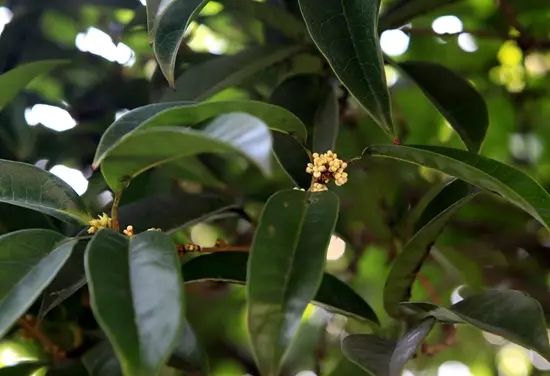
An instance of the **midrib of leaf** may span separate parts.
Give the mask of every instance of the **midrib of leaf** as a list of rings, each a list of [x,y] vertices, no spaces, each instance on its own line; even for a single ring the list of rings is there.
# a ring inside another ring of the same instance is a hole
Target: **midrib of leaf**
[[[357,52],[358,50],[358,46],[356,41],[354,37],[354,34],[351,29],[348,20],[348,12],[344,4],[350,0],[341,0],[342,12],[348,32],[354,48],[354,54],[357,61],[363,74],[363,78],[366,83],[366,86],[370,92],[373,98],[378,98],[372,87],[368,78],[369,74],[365,70],[364,66],[361,61],[361,59]],[[375,102],[379,114],[383,114],[384,112],[380,106],[380,102],[376,99]],[[392,131],[389,129],[385,129],[386,127],[383,128],[387,131]],[[374,116],[376,118],[376,114],[373,114]],[[384,124],[384,121],[381,123]]]
[[[501,185],[519,201],[526,207],[529,208],[529,213],[544,225],[550,231],[550,224],[545,219],[541,218],[538,212],[534,206],[528,202],[512,188],[509,185],[505,184],[488,173],[478,168],[477,168],[475,164],[471,164],[465,163],[457,159],[450,158],[443,154],[439,154],[429,150],[425,149],[421,149],[407,148],[414,150],[420,150],[444,159],[448,161],[459,164],[468,168],[473,168],[482,175],[486,177],[494,183],[499,183],[496,185]],[[420,166],[424,166],[421,163],[414,161],[409,160],[402,157],[395,156],[391,156],[380,154],[379,156],[402,161],[408,163],[412,163]],[[543,190],[544,190],[540,184],[534,180],[530,179]]]

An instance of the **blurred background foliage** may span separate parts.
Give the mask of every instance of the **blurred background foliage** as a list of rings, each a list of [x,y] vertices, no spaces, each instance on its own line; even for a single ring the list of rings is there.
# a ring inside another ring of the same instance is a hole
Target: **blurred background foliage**
[[[34,80],[28,89],[0,112],[0,158],[33,163],[67,180],[98,213],[113,199],[101,177],[90,166],[99,138],[109,124],[126,111],[155,101],[178,100],[251,98],[279,104],[295,112],[310,128],[327,105],[324,96],[336,84],[329,69],[309,41],[294,0],[227,0],[210,2],[193,23],[178,58],[176,91],[170,89],[158,69],[147,38],[145,7],[137,0],[0,0],[0,73],[32,60],[67,58],[68,64]],[[481,154],[523,168],[547,188],[550,184],[550,3],[542,0],[464,0],[431,9],[405,25],[393,24],[380,37],[384,53],[394,61],[423,60],[441,63],[471,81],[489,104],[490,126]],[[550,310],[550,238],[532,218],[498,199],[484,193],[461,210],[439,238],[414,287],[413,299],[445,304],[460,300],[459,289],[462,285],[507,287],[526,291],[540,301],[548,317]],[[434,171],[385,160],[373,160],[366,165],[352,167],[349,184],[336,190],[343,201],[338,226],[340,241],[331,243],[327,270],[348,282],[374,307],[387,334],[399,330],[383,311],[382,290],[390,262],[410,235],[415,215],[446,177]],[[182,230],[178,236],[206,246],[221,238],[236,244],[250,242],[250,224],[242,218],[256,219],[264,201],[275,189],[290,186],[282,171],[269,182],[241,163],[208,156],[171,164],[147,173],[133,182],[124,197],[126,205],[149,196],[176,191],[190,195],[189,206],[198,198],[217,199],[219,207],[230,205],[235,209]],[[212,376],[255,374],[245,333],[244,288],[219,284],[193,284],[187,290],[187,314],[206,352]],[[460,327],[449,347],[410,362],[405,375],[473,376],[521,376],[550,374],[550,365],[531,352],[473,329]],[[342,359],[339,343],[342,331],[372,330],[365,324],[312,307],[303,318],[303,326],[286,361],[285,372],[290,375],[361,375],[361,371]],[[463,147],[458,137],[417,86],[392,67],[385,66],[394,114],[403,143]],[[46,316],[45,329],[69,353],[79,354],[90,346],[84,333],[96,329],[87,301],[87,292],[84,288]],[[355,157],[368,144],[388,142],[385,137],[354,101],[336,86],[339,105],[340,133],[336,149],[343,158]],[[21,330],[0,344],[0,366],[45,356],[42,349]],[[62,224],[24,209],[1,204],[0,209],[0,233],[31,227],[58,227]],[[382,13],[403,1],[382,1]],[[440,344],[443,334],[435,330],[428,342]],[[176,371],[166,368],[164,375],[177,375]]]

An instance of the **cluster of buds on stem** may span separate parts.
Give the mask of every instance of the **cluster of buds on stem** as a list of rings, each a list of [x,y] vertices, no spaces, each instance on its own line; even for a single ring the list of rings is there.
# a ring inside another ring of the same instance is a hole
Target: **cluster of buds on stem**
[[[332,180],[334,180],[335,184],[339,186],[344,185],[348,179],[348,175],[345,170],[349,164],[338,158],[337,154],[332,152],[330,149],[325,153],[320,154],[318,153],[313,153],[313,163],[308,163],[305,171],[313,176],[312,185],[311,183],[310,191],[314,192],[318,192],[327,190],[327,184]]]
[[[88,222],[90,226],[87,231],[90,234],[94,234],[98,231],[103,228],[111,228],[112,226],[112,218],[110,218],[107,214],[103,213],[99,215],[97,219],[93,219]]]

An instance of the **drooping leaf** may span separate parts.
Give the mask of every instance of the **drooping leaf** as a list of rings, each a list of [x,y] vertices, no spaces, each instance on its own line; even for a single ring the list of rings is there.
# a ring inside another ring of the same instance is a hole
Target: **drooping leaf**
[[[384,287],[384,307],[389,314],[395,317],[399,315],[399,302],[406,301],[410,298],[412,286],[423,263],[429,254],[432,245],[452,215],[479,193],[479,190],[460,180],[455,180],[442,189],[438,195],[433,199],[423,213],[421,218],[422,226],[407,243],[404,248],[394,261],[391,268]]]
[[[497,193],[505,199],[525,211],[532,216],[548,229],[550,229],[550,197],[547,191],[538,183],[522,171],[497,161],[465,151],[444,147],[412,145],[408,146],[398,145],[380,145],[368,147],[363,155],[396,159],[439,170],[444,173],[453,176],[491,192]]]
[[[318,152],[324,152],[328,150],[334,150],[338,134],[340,119],[339,103],[337,93],[337,85],[333,82],[329,82],[325,85],[325,90],[324,97],[317,110],[315,116],[313,135],[312,150]]]
[[[236,100],[234,101],[202,102],[203,103],[177,102],[153,104],[138,108],[124,115],[113,123],[104,133],[97,148],[93,166],[97,168],[110,150],[123,140],[125,136],[136,130],[142,130],[162,126],[192,126],[228,112],[244,112],[261,119],[272,129],[291,134],[302,140],[306,139],[306,130],[304,125],[295,115],[281,107],[257,101]]]
[[[197,16],[201,9],[207,4],[208,0],[172,0],[160,9],[151,8],[151,12],[155,12],[155,21],[153,24],[153,48],[160,67],[170,86],[174,86],[174,73],[177,54],[184,37],[186,30],[193,18]]]
[[[184,328],[184,332],[178,343],[167,364],[171,367],[191,373],[198,370],[201,374],[208,375],[208,363],[207,358],[199,342],[193,329],[187,321]]]
[[[435,324],[436,320],[432,318],[426,318],[406,333],[397,341],[385,339],[374,335],[366,334],[355,334],[345,337],[342,342],[342,351],[347,358],[374,376],[401,376],[403,369],[407,362],[415,353],[417,349],[429,333]]]
[[[335,73],[341,81],[357,99],[377,124],[390,136],[394,136],[392,121],[389,95],[386,83],[382,57],[378,37],[378,1],[348,0],[325,0],[321,7],[317,0],[300,0],[299,4],[309,32],[316,45],[327,59]]]
[[[106,181],[113,190],[118,191],[131,179],[143,172],[158,165],[184,157],[204,153],[239,153],[255,164],[265,175],[270,172],[272,141],[269,130],[263,121],[250,115],[242,113],[231,113],[218,117],[202,130],[198,130],[181,127],[157,127],[141,131],[137,130],[127,136],[107,153],[102,163],[102,172]]]
[[[19,206],[41,212],[67,222],[78,223],[87,223],[89,217],[79,196],[71,187],[58,177],[33,165],[19,162],[4,160],[0,160],[0,202],[6,203]]]
[[[120,362],[124,375],[129,376],[146,376],[156,375],[174,348],[183,332],[183,288],[177,252],[173,243],[167,235],[156,231],[148,231],[129,238],[108,230],[100,230],[89,243],[86,251],[85,266],[90,292],[92,309],[97,320],[109,339]]]
[[[26,311],[38,297],[44,288],[50,283],[69,257],[77,240],[67,240],[60,234],[49,230],[35,229],[30,229],[13,232],[0,237],[0,313],[0,338],[4,336],[10,328]]]
[[[246,278],[248,253],[244,252],[233,252],[229,253],[216,253],[194,258],[186,263],[182,267],[185,283],[192,283],[208,281],[215,281],[242,284],[246,284]],[[321,284],[313,300],[314,304],[321,306],[329,311],[362,320],[370,321],[374,323],[378,323],[378,319],[370,305],[348,285],[330,274],[324,273]]]
[[[550,359],[550,346],[548,342],[544,312],[539,302],[523,292],[515,290],[488,289],[482,292],[471,295],[459,302],[447,308],[428,303],[402,303],[402,306],[410,312],[420,316],[431,316],[442,322],[453,323],[466,323],[485,331],[501,336],[510,341],[537,352],[546,359]]]
[[[16,67],[13,69],[0,75],[0,111],[22,90],[36,77],[68,62],[64,60],[43,60],[24,64]]]
[[[401,27],[415,17],[449,4],[459,1],[460,0],[397,0],[387,9],[384,12],[380,17],[380,29],[383,30]]]
[[[298,328],[303,313],[307,305],[315,296],[321,283],[325,264],[326,252],[337,218],[339,205],[337,196],[331,192],[314,193],[296,190],[276,192],[267,202],[262,213],[251,247],[251,255],[248,261],[247,301],[248,305],[248,329],[257,363],[262,374],[271,375],[278,374],[281,360]]]
[[[306,149],[294,137],[278,132],[272,132],[273,142],[273,147],[276,158],[284,170],[296,185],[301,188],[308,189],[311,183],[311,175],[307,174],[304,167],[310,162],[310,159]]]
[[[407,74],[423,91],[459,135],[464,143],[471,152],[478,152],[485,137],[489,122],[487,106],[483,98],[475,88],[466,80],[447,68],[439,64],[429,62],[409,61],[398,64],[399,68]]]
[[[107,341],[102,341],[82,356],[82,361],[87,371],[90,376],[121,376],[122,373],[120,365],[113,351],[111,344]]]
[[[167,91],[161,101],[194,100],[201,100],[206,99],[222,90],[240,83],[244,80],[274,64],[285,60],[298,52],[304,47],[292,45],[284,46],[267,46],[253,47],[231,55],[219,56],[205,62],[191,66],[178,77],[175,83],[175,90]]]

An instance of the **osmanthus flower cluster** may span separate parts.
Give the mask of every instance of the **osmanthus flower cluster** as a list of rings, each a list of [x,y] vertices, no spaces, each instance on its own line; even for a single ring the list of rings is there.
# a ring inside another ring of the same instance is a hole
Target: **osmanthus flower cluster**
[[[315,192],[326,191],[328,183],[333,179],[337,186],[344,185],[348,179],[348,175],[345,171],[348,165],[346,162],[338,158],[337,154],[332,152],[331,150],[321,154],[317,153],[312,153],[313,162],[308,164],[305,171],[313,176],[313,180],[309,191]]]
[[[102,213],[97,219],[93,219],[89,221],[89,227],[87,231],[90,234],[94,234],[101,229],[108,228],[113,229],[113,223],[112,218],[107,215],[106,213]],[[133,225],[129,225],[122,231],[124,235],[130,237],[135,234]],[[151,228],[146,231],[161,231],[161,229],[157,228]]]

